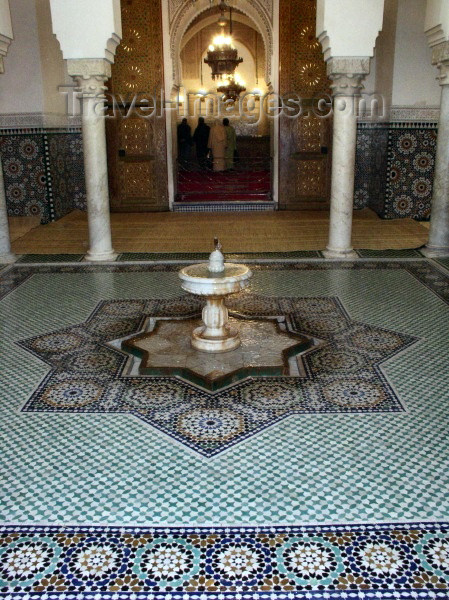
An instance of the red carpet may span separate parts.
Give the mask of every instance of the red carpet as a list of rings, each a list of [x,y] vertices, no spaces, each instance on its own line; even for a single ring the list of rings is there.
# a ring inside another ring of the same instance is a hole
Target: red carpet
[[[177,201],[200,202],[211,201],[222,202],[245,201],[271,201],[271,175],[269,171],[239,172],[224,172],[180,171],[178,181],[178,190]]]

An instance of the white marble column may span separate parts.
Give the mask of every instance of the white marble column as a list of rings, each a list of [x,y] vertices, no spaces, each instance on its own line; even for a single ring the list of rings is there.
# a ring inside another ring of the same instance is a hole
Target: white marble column
[[[11,251],[10,237],[8,220],[6,198],[2,163],[0,154],[0,264],[8,264],[14,262],[16,258],[14,254]],[[3,63],[3,57],[0,55],[0,74],[4,72]]]
[[[329,234],[329,241],[326,249],[323,253],[325,257],[338,259],[353,258],[357,256],[352,247],[352,224],[354,189],[355,160],[357,129],[357,105],[363,79],[369,72],[369,58],[338,57],[329,59],[327,65],[328,75],[331,80],[334,100],[331,199]]]
[[[428,243],[422,251],[426,256],[436,256],[449,255],[449,42],[444,42],[433,48],[432,64],[437,65],[439,69],[439,80],[441,87],[441,97],[435,169],[431,210],[431,219]]]
[[[90,261],[110,261],[115,259],[117,255],[113,251],[111,237],[109,197],[104,109],[104,100],[105,82],[111,75],[111,64],[103,59],[69,59],[67,62],[69,75],[73,78],[80,89],[82,96],[82,130],[87,201],[89,237],[89,248],[86,259]]]

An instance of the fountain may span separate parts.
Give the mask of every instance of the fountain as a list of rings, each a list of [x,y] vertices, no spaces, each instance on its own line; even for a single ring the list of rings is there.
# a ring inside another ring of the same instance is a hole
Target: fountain
[[[209,258],[209,262],[185,267],[179,272],[179,276],[182,281],[181,287],[186,291],[195,295],[206,297],[206,304],[202,312],[203,326],[197,328],[192,332],[191,343],[196,350],[212,353],[219,353],[234,350],[240,346],[240,338],[238,330],[230,327],[228,311],[224,301],[227,296],[238,292],[248,287],[252,272],[247,266],[241,264],[225,263],[223,255],[221,251],[222,247],[217,238],[215,238],[215,248]]]

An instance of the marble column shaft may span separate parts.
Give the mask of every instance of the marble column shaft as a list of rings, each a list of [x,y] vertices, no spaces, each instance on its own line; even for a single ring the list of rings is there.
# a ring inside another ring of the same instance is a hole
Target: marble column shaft
[[[356,256],[352,249],[352,224],[357,126],[357,108],[362,79],[369,73],[369,58],[333,58],[327,62],[328,74],[332,81],[332,86],[334,101],[333,126],[332,176],[331,185],[331,201],[328,245],[323,254],[328,258],[350,258]]]
[[[4,182],[2,161],[0,153],[0,264],[8,264],[14,262],[16,257],[11,252],[10,234],[9,229],[7,210],[6,196]],[[0,74],[4,72],[3,63],[3,56],[0,56]]]
[[[82,117],[82,130],[86,187],[89,236],[89,248],[86,258],[91,261],[108,261],[113,260],[117,257],[112,248],[110,218],[108,179],[104,106],[104,84],[111,74],[110,65],[107,61],[100,59],[78,59],[68,61],[68,72],[74,79],[81,91]]]
[[[438,66],[440,72],[438,77],[441,87],[441,98],[437,145],[431,214],[431,219],[428,243],[423,252],[429,256],[436,255],[449,255],[449,42],[444,42],[433,49],[432,63]]]

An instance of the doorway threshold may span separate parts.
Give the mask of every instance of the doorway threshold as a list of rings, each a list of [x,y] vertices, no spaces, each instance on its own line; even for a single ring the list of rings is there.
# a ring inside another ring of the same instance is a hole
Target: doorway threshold
[[[243,212],[266,211],[274,211],[278,209],[277,203],[273,201],[256,201],[244,202],[234,201],[228,202],[224,201],[220,202],[191,202],[193,201],[185,202],[180,201],[172,203],[172,212]]]

